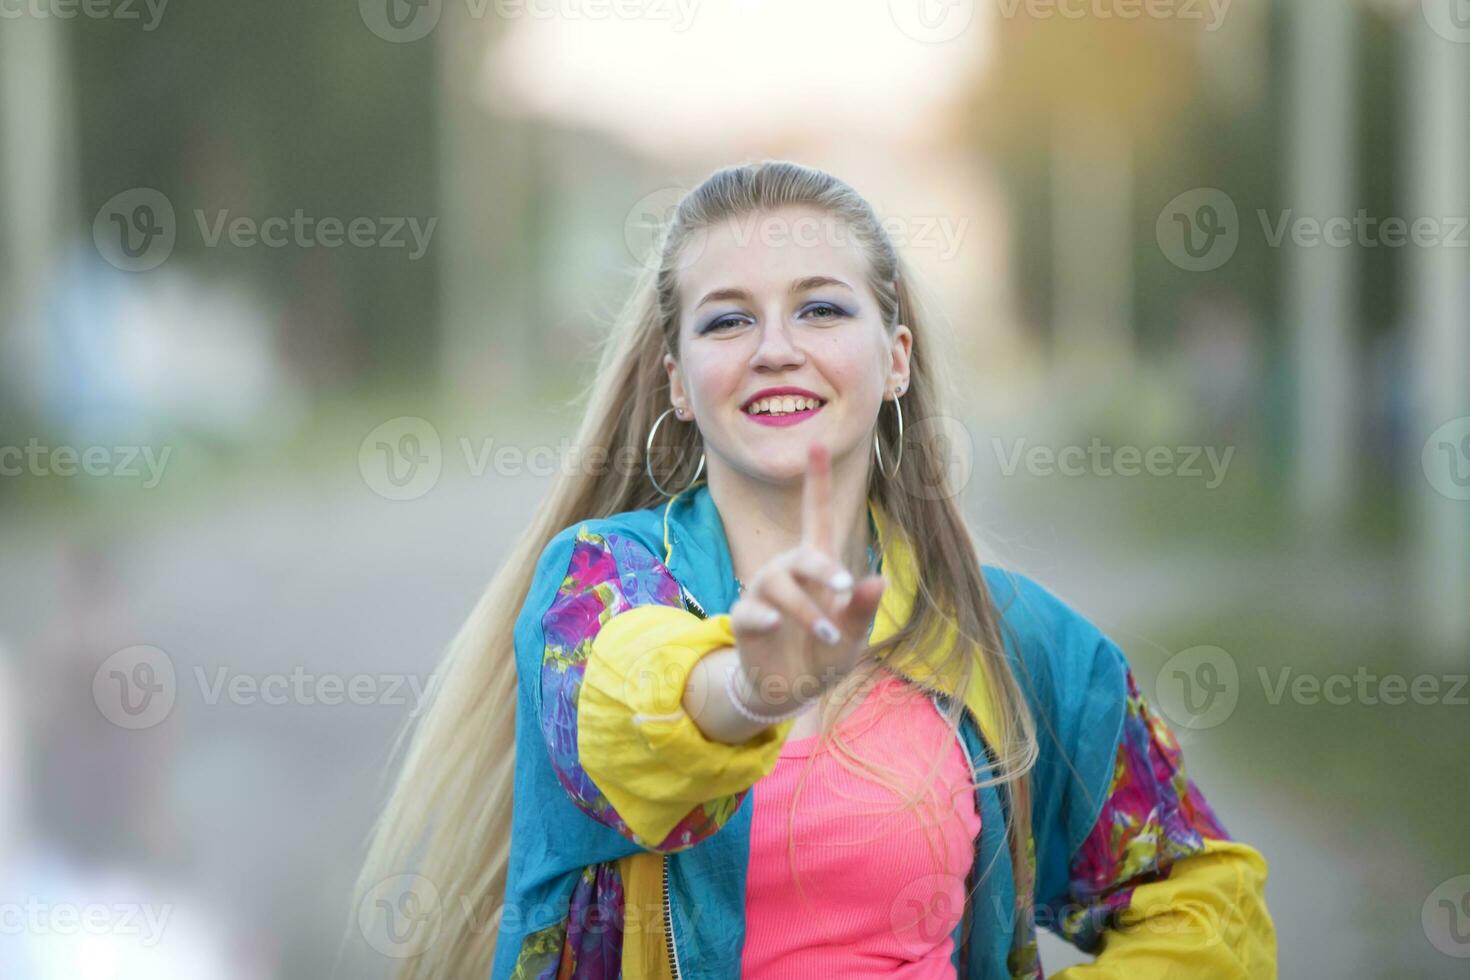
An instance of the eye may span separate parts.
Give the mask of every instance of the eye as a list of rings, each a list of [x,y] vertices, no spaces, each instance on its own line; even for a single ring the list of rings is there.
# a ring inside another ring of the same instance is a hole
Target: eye
[[[728,327],[737,326],[743,323],[743,319],[736,315],[732,314],[728,314],[713,321],[706,325],[702,333],[714,332]]]
[[[845,317],[848,315],[846,311],[834,304],[823,301],[815,303],[808,307],[804,314],[812,314],[822,311],[827,311],[827,315],[812,317],[819,320],[827,320]]]

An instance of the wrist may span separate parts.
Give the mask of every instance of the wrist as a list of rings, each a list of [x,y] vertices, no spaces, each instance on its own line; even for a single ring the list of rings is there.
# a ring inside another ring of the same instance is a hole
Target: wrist
[[[817,699],[801,700],[793,696],[782,705],[774,707],[765,703],[747,677],[743,665],[737,661],[725,675],[725,692],[732,706],[739,715],[749,721],[766,725],[774,725],[800,716],[816,704]]]

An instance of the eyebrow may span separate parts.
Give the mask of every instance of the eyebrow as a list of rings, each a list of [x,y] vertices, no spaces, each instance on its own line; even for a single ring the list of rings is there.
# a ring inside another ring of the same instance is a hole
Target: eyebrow
[[[840,286],[851,291],[852,287],[844,281],[826,275],[814,275],[793,281],[788,292],[792,295],[823,286]],[[714,301],[730,299],[747,299],[751,297],[747,290],[737,287],[727,287],[710,291],[695,305],[695,309]]]

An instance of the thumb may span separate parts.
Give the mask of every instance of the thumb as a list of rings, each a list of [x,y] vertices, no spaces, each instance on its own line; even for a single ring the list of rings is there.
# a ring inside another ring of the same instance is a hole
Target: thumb
[[[886,586],[886,580],[880,575],[871,575],[856,583],[852,590],[851,597],[847,604],[838,615],[838,627],[845,636],[866,636],[879,605]]]

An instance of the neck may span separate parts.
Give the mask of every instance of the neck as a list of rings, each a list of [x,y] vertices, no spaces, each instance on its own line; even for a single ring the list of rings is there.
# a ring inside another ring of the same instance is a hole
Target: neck
[[[748,479],[724,466],[709,467],[709,492],[723,523],[736,579],[747,582],[775,556],[801,544],[803,487],[801,477],[786,485]],[[833,511],[838,538],[845,543],[839,559],[857,581],[868,575],[869,536],[865,472],[833,457],[832,464]]]

